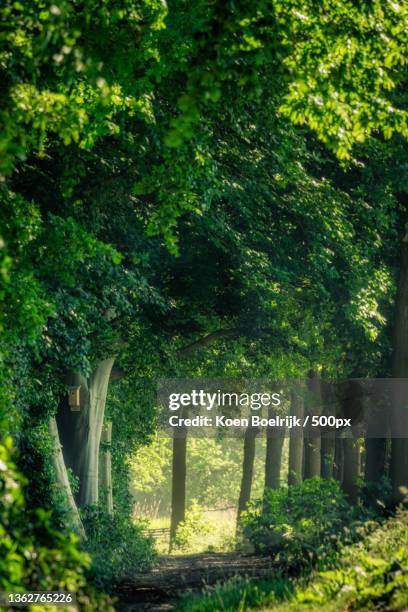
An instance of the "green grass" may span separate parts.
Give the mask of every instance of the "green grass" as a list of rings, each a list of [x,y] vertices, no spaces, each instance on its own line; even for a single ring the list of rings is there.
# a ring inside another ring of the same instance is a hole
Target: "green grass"
[[[234,578],[222,584],[218,584],[213,587],[209,587],[200,595],[191,595],[183,597],[176,609],[183,612],[240,612],[246,610],[264,608],[275,604],[290,596],[293,588],[288,579],[281,575],[277,575],[269,580],[253,581],[243,578]]]
[[[194,525],[189,530],[187,540],[184,546],[173,550],[172,554],[178,555],[183,554],[196,554],[210,551],[217,552],[221,551],[226,552],[231,551],[235,549],[235,539],[236,517],[235,512],[231,511],[201,511],[200,523],[195,530]],[[170,517],[157,517],[148,520],[148,529],[170,528]],[[156,539],[155,546],[159,554],[168,554],[168,549],[169,543],[167,538]]]
[[[277,612],[297,612],[301,610],[336,612],[343,610],[405,610],[408,605],[408,510],[398,512],[396,516],[381,524],[368,524],[365,534],[359,542],[345,547],[339,552],[336,564],[326,571],[317,572],[296,580],[280,575],[273,576],[270,580],[252,581],[241,579],[231,580],[224,584],[208,588],[200,595],[190,595],[181,600],[177,609],[184,612],[242,612],[246,610],[273,610]]]
[[[170,518],[171,517],[168,516],[164,517],[159,517],[153,518],[148,520],[148,526],[150,529],[169,528],[170,526]]]

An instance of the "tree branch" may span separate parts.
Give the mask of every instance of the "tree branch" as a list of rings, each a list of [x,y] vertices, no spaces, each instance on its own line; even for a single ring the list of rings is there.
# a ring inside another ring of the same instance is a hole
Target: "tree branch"
[[[112,368],[110,376],[110,382],[122,379],[123,378],[126,376],[126,372],[123,370],[119,368],[114,368],[116,367]]]
[[[231,339],[237,337],[241,334],[238,329],[227,329],[225,330],[218,330],[211,333],[188,345],[179,349],[176,353],[180,358],[186,357],[195,352],[206,347],[210,344],[220,339],[225,338]]]

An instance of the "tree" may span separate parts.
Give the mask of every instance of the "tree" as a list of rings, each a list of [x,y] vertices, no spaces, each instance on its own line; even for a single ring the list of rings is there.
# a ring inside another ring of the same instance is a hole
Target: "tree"
[[[307,437],[304,441],[304,479],[313,478],[321,475],[321,435],[320,430],[316,430],[309,428]],[[322,402],[321,383],[314,372],[311,372],[308,384],[307,405],[307,409],[309,416],[321,413],[322,407]]]
[[[361,467],[361,450],[360,446],[361,428],[360,422],[363,409],[363,389],[357,380],[350,379],[341,387],[341,402],[344,415],[352,418],[353,428],[347,432],[343,440],[343,477],[341,485],[350,502],[356,504],[359,497],[359,482]]]
[[[80,530],[67,467],[79,478],[78,503],[85,505],[99,501],[98,465],[108,386],[115,366],[128,376],[115,397],[127,390],[126,408],[133,402],[129,381],[146,374],[149,394],[155,373],[212,373],[303,376],[311,368],[347,376],[377,374],[388,356],[385,315],[393,289],[393,246],[396,222],[405,230],[394,210],[405,207],[403,180],[375,177],[379,152],[386,152],[387,167],[402,159],[393,140],[391,146],[369,137],[373,130],[388,136],[407,133],[406,105],[397,88],[403,84],[407,33],[407,7],[390,2],[290,2],[226,4],[222,2],[170,3],[168,9],[158,0],[121,0],[103,8],[91,1],[44,7],[39,0],[22,3],[6,0],[1,14],[2,100],[0,118],[2,123],[1,252],[1,311],[2,389],[7,397],[0,409],[11,414],[0,422],[17,437],[20,466],[37,480],[27,491],[28,504],[50,506],[49,484],[56,475]],[[133,410],[139,421],[125,424],[115,399],[110,407],[116,433],[112,454],[115,473],[123,458],[149,436],[155,424],[152,398]],[[403,249],[394,344],[394,371],[403,375],[405,292]],[[350,160],[352,171],[346,172],[307,132],[294,129],[291,123],[307,125],[340,157],[350,158],[353,143],[367,140],[358,150],[363,161]],[[394,497],[404,484],[405,443],[394,440],[392,454]],[[80,412],[72,412],[66,399],[69,385],[80,389]],[[319,472],[318,451],[306,454],[306,476]],[[299,456],[293,443],[294,474],[299,477]],[[184,349],[189,357],[185,366],[176,363]],[[193,356],[193,346],[204,350]]]
[[[302,482],[303,476],[303,430],[301,429],[293,428],[290,433],[289,448],[288,482],[288,486],[299,484]],[[296,387],[291,392],[291,414],[293,417],[303,419],[304,415],[304,400],[303,396]]]
[[[395,104],[392,93],[399,84],[405,63],[408,12],[404,5],[377,0],[370,3],[332,1],[319,5],[309,0],[285,2],[277,1],[270,5],[261,1],[232,6],[218,1],[209,7],[206,2],[195,3],[192,19],[197,24],[195,32],[186,32],[188,42],[185,53],[191,53],[191,69],[187,76],[185,90],[178,101],[182,116],[173,123],[171,137],[174,145],[200,121],[209,105],[217,103],[223,96],[230,83],[238,82],[245,96],[260,90],[279,90],[281,112],[296,123],[306,125],[316,131],[319,137],[341,157],[348,157],[354,143],[366,139],[373,129],[383,131],[387,137],[395,133],[408,134],[405,108]],[[176,10],[173,17],[175,3],[169,5],[171,23],[182,24],[182,15]],[[388,44],[384,53],[384,36]],[[263,69],[267,79],[262,79]]]
[[[343,439],[336,435],[335,445],[334,466],[333,477],[341,483],[342,483],[344,474],[344,456]]]
[[[389,417],[388,398],[390,394],[391,388],[390,384],[384,386],[384,381],[381,380],[372,386],[373,394],[370,408],[366,417],[365,438],[365,452],[364,473],[365,491],[366,497],[369,503],[377,502],[378,499],[384,500],[389,503],[384,490],[384,481],[388,474],[388,460],[390,445],[386,435],[388,430]]]
[[[181,435],[174,436],[173,441],[172,485],[171,514],[170,539],[170,547],[174,541],[177,533],[177,529],[181,522],[185,521],[186,497],[186,483],[187,467],[186,463],[187,447],[187,433],[185,430],[177,432]]]
[[[279,430],[275,432],[271,427],[267,433],[265,467],[265,489],[270,488],[275,489],[281,487],[282,454],[286,431],[285,427],[277,429]],[[277,416],[276,410],[269,407],[268,418],[271,419]]]
[[[241,484],[237,512],[237,529],[239,530],[240,526],[241,514],[246,508],[251,496],[251,492],[253,476],[253,472],[255,455],[255,448],[257,429],[250,426],[246,428],[244,439],[243,448],[242,473]]]
[[[408,374],[408,357],[406,345],[406,340],[408,333],[407,305],[408,301],[408,238],[405,229],[400,242],[401,255],[397,294],[395,308],[395,317],[393,347],[393,362],[392,373],[395,378],[406,378]],[[403,438],[396,437],[400,428],[406,417],[406,406],[402,389],[397,388],[394,394],[392,414],[392,429],[393,433],[391,453],[391,464],[390,468],[392,483],[392,501],[396,505],[405,499],[408,474],[408,441]]]
[[[102,442],[106,447],[102,449],[101,464],[101,473],[100,482],[103,494],[106,500],[106,508],[108,514],[113,515],[113,499],[112,478],[111,457],[112,429],[112,422],[107,421],[104,426]]]
[[[327,431],[322,431],[321,438],[321,467],[320,471],[321,477],[329,479],[333,477],[335,454],[335,431],[331,428]],[[321,393],[323,408],[322,414],[326,416],[336,416],[336,401],[334,391],[329,381],[322,379],[321,382]]]

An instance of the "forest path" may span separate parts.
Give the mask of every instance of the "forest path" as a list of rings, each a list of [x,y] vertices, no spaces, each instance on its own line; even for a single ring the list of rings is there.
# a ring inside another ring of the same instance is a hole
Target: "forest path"
[[[170,599],[179,592],[198,589],[204,586],[224,581],[236,575],[254,577],[260,577],[270,574],[276,567],[270,558],[236,553],[227,553],[217,552],[186,555],[170,555],[160,556],[150,572],[129,574],[123,580],[118,593],[121,603],[117,606],[117,610],[129,612],[139,610],[165,611],[174,609]]]

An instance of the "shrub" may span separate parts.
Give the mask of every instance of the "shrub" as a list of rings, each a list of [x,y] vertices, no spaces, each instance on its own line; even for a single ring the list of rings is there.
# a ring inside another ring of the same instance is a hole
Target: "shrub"
[[[85,573],[90,564],[89,556],[78,549],[78,539],[74,534],[61,532],[54,526],[51,513],[42,509],[33,509],[26,507],[23,489],[26,480],[20,475],[12,461],[12,441],[9,437],[0,443],[0,592],[15,591],[13,592],[64,590],[76,593],[80,610],[89,610],[102,609],[107,612],[113,609],[109,598],[99,593],[86,582]]]
[[[408,511],[400,510],[394,518],[390,519],[374,530],[372,524],[368,526],[369,532],[364,539],[350,547],[344,549],[339,563],[329,571],[320,572],[306,589],[299,590],[296,595],[296,600],[299,604],[322,606],[328,602],[340,599],[347,603],[347,609],[378,609],[395,610],[405,609],[408,603]]]
[[[150,568],[155,557],[155,552],[152,539],[143,534],[143,523],[135,524],[127,515],[121,514],[110,515],[99,507],[93,506],[84,510],[83,521],[87,536],[84,548],[91,554],[92,562],[90,570],[92,581],[99,587],[105,590],[112,591],[120,578],[128,571],[142,571]]]
[[[361,489],[363,503],[367,507],[373,509],[380,514],[384,514],[387,507],[391,506],[392,488],[392,484],[390,478],[384,475],[379,481],[364,483]]]
[[[193,499],[191,509],[186,514],[185,520],[178,526],[175,540],[172,546],[174,550],[184,551],[184,552],[188,550],[193,540],[196,536],[204,536],[211,532],[211,525],[204,515],[196,500]]]
[[[275,572],[269,579],[259,580],[232,579],[213,587],[206,587],[201,594],[188,594],[182,598],[176,609],[185,612],[231,612],[258,609],[280,612],[295,612],[306,609],[312,612],[350,610],[406,610],[408,605],[408,510],[399,510],[396,516],[382,523],[369,521],[359,528],[360,540],[350,545],[340,547],[330,569],[316,573],[305,574],[300,578],[295,579]]]
[[[292,487],[266,491],[264,499],[253,502],[243,516],[242,522],[245,536],[252,542],[257,552],[276,555],[290,565],[301,566],[315,561],[330,553],[335,547],[336,542],[350,518],[353,511],[336,481],[314,478]]]
[[[275,572],[268,579],[258,580],[232,579],[214,587],[206,587],[201,594],[188,594],[183,597],[177,609],[183,612],[231,612],[258,609],[280,612],[296,612],[307,609],[313,612],[339,612],[345,610],[406,610],[408,605],[408,510],[399,510],[396,516],[381,523],[369,520],[355,531],[361,539],[350,545],[340,546],[335,557],[330,559],[330,569],[318,572],[306,572],[297,578]]]

